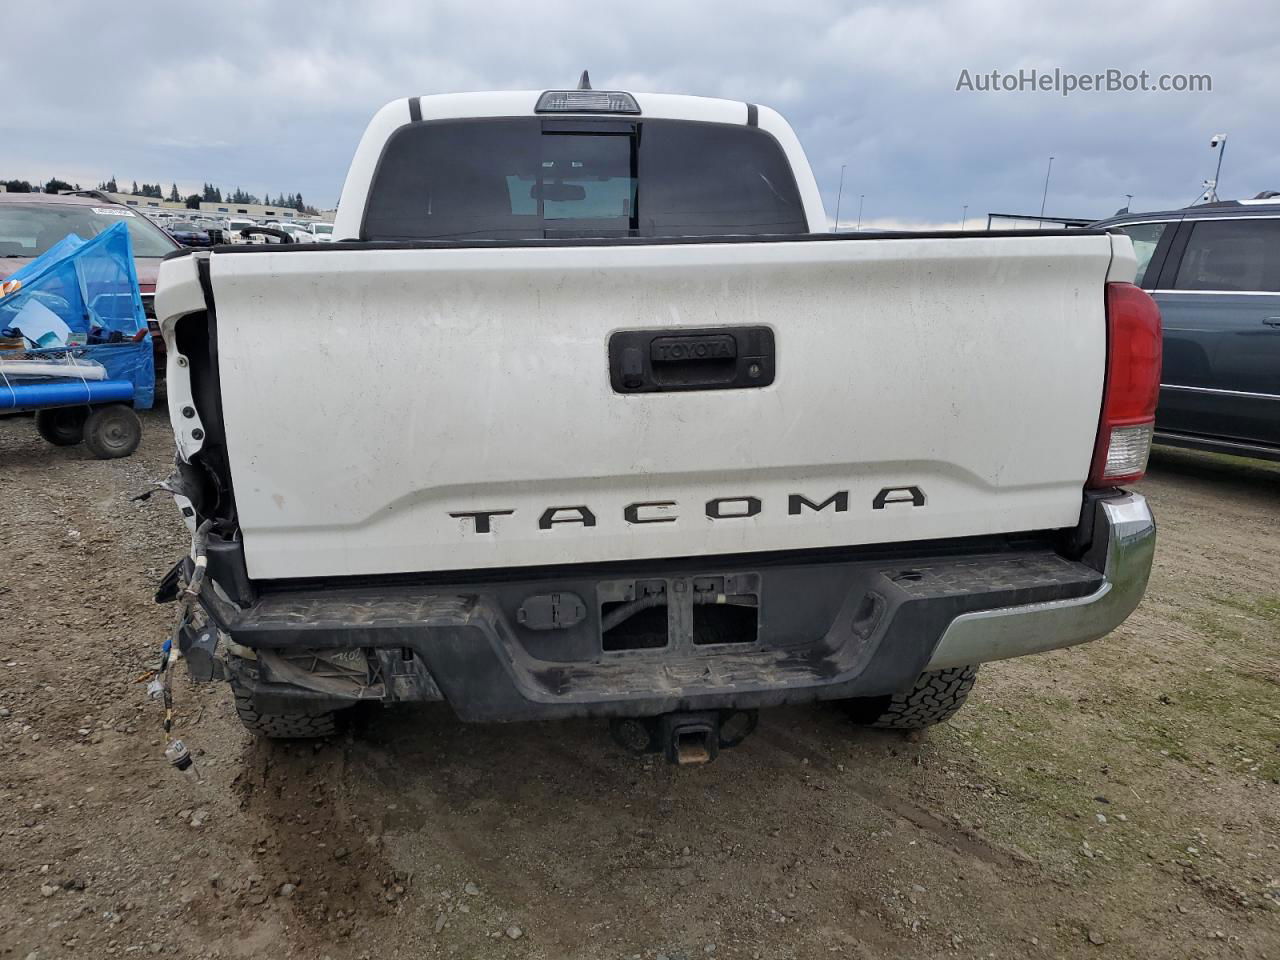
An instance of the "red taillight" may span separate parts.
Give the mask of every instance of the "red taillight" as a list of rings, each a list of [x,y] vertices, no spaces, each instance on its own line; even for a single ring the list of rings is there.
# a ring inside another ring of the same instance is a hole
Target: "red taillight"
[[[1102,411],[1088,484],[1092,488],[1110,487],[1137,481],[1144,475],[1153,435],[1160,380],[1162,345],[1161,324],[1159,310],[1153,299],[1143,290],[1130,283],[1109,283],[1105,286],[1108,347]]]

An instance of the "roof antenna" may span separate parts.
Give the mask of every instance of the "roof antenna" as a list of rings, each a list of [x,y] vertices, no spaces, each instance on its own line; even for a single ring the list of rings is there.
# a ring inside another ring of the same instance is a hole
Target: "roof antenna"
[[[588,71],[584,69],[579,80],[577,87],[578,90],[590,90],[592,89],[589,76]]]

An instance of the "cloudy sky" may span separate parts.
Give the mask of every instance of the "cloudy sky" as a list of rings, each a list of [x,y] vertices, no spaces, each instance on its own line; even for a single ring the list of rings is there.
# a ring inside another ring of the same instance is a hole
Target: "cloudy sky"
[[[6,37],[0,79],[5,95],[0,178],[62,178],[90,185],[106,177],[196,187],[206,180],[259,194],[301,191],[309,204],[335,204],[352,151],[369,116],[385,101],[407,94],[567,86],[587,67],[596,87],[720,96],[772,105],[790,119],[808,152],[832,215],[842,163],[846,165],[842,220],[852,225],[864,194],[863,225],[958,225],[965,204],[971,224],[991,211],[1038,211],[1048,158],[1054,156],[1046,210],[1049,215],[1093,217],[1112,213],[1133,193],[1135,210],[1186,205],[1214,170],[1211,134],[1229,133],[1220,192],[1227,199],[1279,188],[1280,20],[1272,1],[1203,3],[1074,0],[1060,5],[989,0],[937,3],[647,1],[642,4],[408,0],[357,3],[224,0],[207,4],[52,0]],[[957,92],[960,75],[1032,70],[1212,75],[1212,92]]]

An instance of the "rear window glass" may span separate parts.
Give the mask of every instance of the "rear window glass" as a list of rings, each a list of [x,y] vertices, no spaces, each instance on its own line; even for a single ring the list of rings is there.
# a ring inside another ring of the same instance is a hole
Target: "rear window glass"
[[[805,233],[808,229],[799,192],[783,151],[770,135],[754,127],[665,120],[601,120],[506,118],[489,120],[432,121],[405,126],[390,138],[374,178],[362,233],[366,240],[403,240],[567,237],[752,235]]]
[[[1169,223],[1161,222],[1126,225],[1121,225],[1118,229],[1131,238],[1137,260],[1137,268],[1135,283],[1139,286],[1144,286],[1145,276],[1156,248]]]
[[[1176,289],[1191,290],[1280,292],[1280,219],[1238,219],[1215,221],[1200,221],[1195,223],[1173,285]]]

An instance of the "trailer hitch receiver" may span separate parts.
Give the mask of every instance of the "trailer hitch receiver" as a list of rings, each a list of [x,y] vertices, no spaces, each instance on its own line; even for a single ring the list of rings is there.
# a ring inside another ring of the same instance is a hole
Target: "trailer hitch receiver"
[[[672,712],[655,717],[614,719],[610,725],[611,734],[617,743],[633,753],[662,753],[669,762],[682,766],[708,763],[716,758],[721,750],[738,745],[755,729],[758,721],[757,710],[720,710],[693,712]]]

